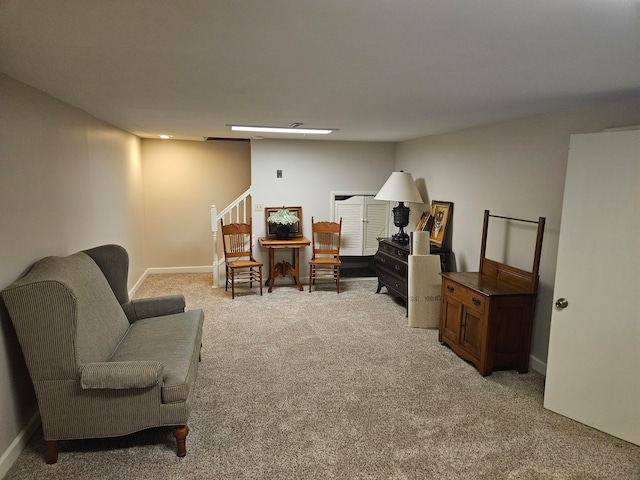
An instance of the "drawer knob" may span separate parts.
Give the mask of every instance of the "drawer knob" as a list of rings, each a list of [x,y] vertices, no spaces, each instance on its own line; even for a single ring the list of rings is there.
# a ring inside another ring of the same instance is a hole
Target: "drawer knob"
[[[454,292],[454,290],[455,290],[453,286],[449,285],[447,285],[447,288],[446,286],[448,292]]]
[[[473,299],[472,297],[472,302],[475,306],[479,306],[481,303],[482,302],[478,299],[474,297]]]

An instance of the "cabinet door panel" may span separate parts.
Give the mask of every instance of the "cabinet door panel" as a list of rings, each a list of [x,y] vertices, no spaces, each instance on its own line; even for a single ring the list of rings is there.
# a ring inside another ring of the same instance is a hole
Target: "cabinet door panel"
[[[462,305],[458,300],[446,295],[443,297],[441,317],[441,326],[440,331],[442,335],[441,341],[449,341],[457,344],[460,330],[461,312]]]
[[[463,310],[463,317],[461,333],[460,344],[469,354],[478,359],[482,350],[483,336],[483,325],[482,316],[473,310],[468,308],[465,306]]]

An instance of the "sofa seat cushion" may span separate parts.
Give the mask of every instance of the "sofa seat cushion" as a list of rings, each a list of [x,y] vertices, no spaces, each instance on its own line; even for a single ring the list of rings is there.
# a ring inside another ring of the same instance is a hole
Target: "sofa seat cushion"
[[[190,384],[193,380],[197,366],[202,335],[203,315],[202,310],[191,310],[186,312],[177,314],[140,320],[132,324],[109,361],[114,362],[141,361],[160,361],[164,366],[162,390],[162,403],[184,402],[188,399]]]

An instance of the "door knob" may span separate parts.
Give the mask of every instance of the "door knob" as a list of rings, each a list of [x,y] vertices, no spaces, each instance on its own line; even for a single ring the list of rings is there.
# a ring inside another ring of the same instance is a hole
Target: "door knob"
[[[561,309],[563,309],[567,307],[568,305],[568,301],[564,298],[559,298],[555,303],[556,308]]]

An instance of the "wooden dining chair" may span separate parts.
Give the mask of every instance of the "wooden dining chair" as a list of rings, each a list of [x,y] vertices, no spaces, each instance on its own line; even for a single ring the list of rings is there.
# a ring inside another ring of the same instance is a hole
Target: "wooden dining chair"
[[[312,257],[309,263],[309,293],[317,279],[330,279],[336,283],[337,293],[340,293],[340,272],[341,262],[339,257],[342,219],[338,222],[331,222],[327,221],[315,222],[312,216]]]
[[[220,219],[221,226],[225,259],[225,269],[226,273],[225,286],[226,292],[230,283],[233,300],[235,297],[235,287],[236,283],[248,283],[251,289],[254,281],[259,283],[260,287],[260,295],[262,295],[262,271],[263,263],[256,261],[253,256],[252,223],[233,223],[225,225],[223,219]]]

